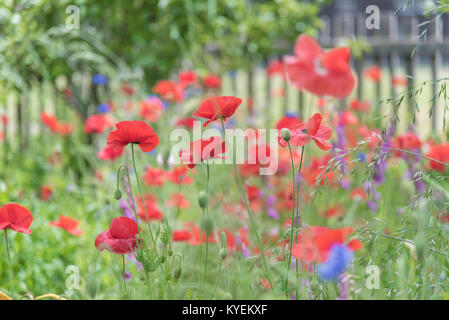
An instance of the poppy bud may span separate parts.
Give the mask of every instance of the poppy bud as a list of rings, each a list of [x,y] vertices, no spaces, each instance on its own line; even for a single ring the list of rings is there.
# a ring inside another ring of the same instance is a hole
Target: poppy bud
[[[114,196],[116,200],[120,200],[121,198],[121,191],[120,189],[116,189],[114,193]]]
[[[202,226],[202,228],[206,233],[208,237],[212,232],[214,228],[214,223],[210,216],[206,216],[204,219]]]
[[[222,248],[225,248],[226,247],[227,239],[226,234],[223,230],[221,233],[221,244]]]
[[[168,250],[168,256],[172,256],[173,255],[173,251],[172,250]]]
[[[287,128],[283,128],[281,131],[281,136],[284,141],[289,142],[290,138],[291,138],[291,134],[289,129]]]
[[[181,267],[177,267],[174,271],[173,277],[176,279],[179,279],[182,273],[182,271]]]
[[[165,256],[160,256],[159,260],[162,265],[165,261]]]
[[[201,190],[198,196],[198,202],[199,206],[203,209],[205,209],[208,203],[208,197],[206,192]]]
[[[219,252],[219,255],[222,260],[223,260],[227,257],[228,253],[228,252],[227,248],[221,248]]]

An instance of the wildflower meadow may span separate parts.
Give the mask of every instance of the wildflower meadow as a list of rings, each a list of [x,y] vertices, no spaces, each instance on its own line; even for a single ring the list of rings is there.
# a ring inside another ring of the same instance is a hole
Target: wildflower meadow
[[[449,132],[446,125],[448,100],[446,55],[449,51],[445,44],[432,45],[423,32],[402,54],[410,62],[428,52],[435,58],[408,69],[384,62],[398,44],[379,44],[361,36],[340,37],[338,42],[324,42],[325,20],[320,13],[334,11],[342,1],[249,1],[241,0],[93,1],[5,0],[0,2],[0,300],[419,300],[449,300],[449,179]],[[426,18],[420,30],[428,30],[436,18],[444,18],[449,5],[446,1],[427,1],[426,7],[406,0],[393,9],[392,17],[413,11]],[[257,306],[237,312],[261,313],[267,306]],[[202,312],[186,307],[179,315]],[[387,14],[372,1],[381,18]],[[376,19],[372,16],[361,7],[365,19]]]

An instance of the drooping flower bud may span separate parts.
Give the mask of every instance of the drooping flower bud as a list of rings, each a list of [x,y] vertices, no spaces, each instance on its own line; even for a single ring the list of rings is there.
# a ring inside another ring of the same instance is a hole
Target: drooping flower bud
[[[202,226],[202,228],[206,233],[208,237],[213,231],[214,227],[214,223],[211,217],[207,216],[204,219]]]
[[[121,191],[120,189],[116,189],[114,193],[114,196],[116,200],[120,200],[122,195]]]
[[[224,260],[227,256],[228,255],[228,251],[227,248],[221,248],[219,252],[219,255],[220,259]]]
[[[291,134],[289,129],[287,128],[283,128],[281,131],[281,136],[284,141],[289,142],[290,138],[291,138]]]
[[[205,209],[208,203],[208,197],[206,192],[201,190],[198,196],[198,202],[199,206],[203,209]]]
[[[177,267],[174,271],[173,277],[176,279],[179,279],[182,273],[182,271],[181,267]]]

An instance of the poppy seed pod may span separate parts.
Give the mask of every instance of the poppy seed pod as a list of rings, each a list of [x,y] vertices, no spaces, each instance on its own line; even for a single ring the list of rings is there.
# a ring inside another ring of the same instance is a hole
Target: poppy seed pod
[[[199,206],[203,209],[205,209],[208,203],[208,197],[206,192],[201,190],[198,196],[198,202]]]
[[[284,141],[289,142],[291,137],[291,134],[289,129],[287,128],[283,128],[281,131],[281,136]]]
[[[182,273],[182,271],[181,267],[177,267],[174,271],[173,277],[176,279],[179,279]]]
[[[219,251],[219,255],[220,259],[224,260],[227,256],[228,255],[228,251],[227,248],[221,248]]]
[[[214,228],[214,223],[211,217],[207,216],[206,216],[203,221],[202,226],[203,229],[206,233],[208,237],[212,232]]]
[[[121,191],[120,189],[116,189],[114,193],[114,196],[116,200],[120,200],[122,195]]]

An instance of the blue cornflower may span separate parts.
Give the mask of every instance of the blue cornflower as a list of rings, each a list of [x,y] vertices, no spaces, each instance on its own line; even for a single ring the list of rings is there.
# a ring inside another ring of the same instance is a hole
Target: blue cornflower
[[[335,244],[331,247],[327,261],[319,265],[317,270],[319,275],[322,279],[327,281],[332,280],[336,281],[341,273],[349,266],[351,262],[353,257],[353,253],[346,245],[340,244]]]
[[[97,111],[100,113],[106,113],[110,111],[110,107],[106,104],[99,104],[97,108]]]
[[[105,75],[99,74],[95,74],[92,79],[92,80],[95,85],[106,85],[108,81],[107,77]]]
[[[366,162],[366,157],[365,153],[361,152],[359,152],[357,156],[361,162]]]
[[[292,112],[286,112],[285,115],[285,117],[290,118],[295,118],[297,116],[296,113]]]

